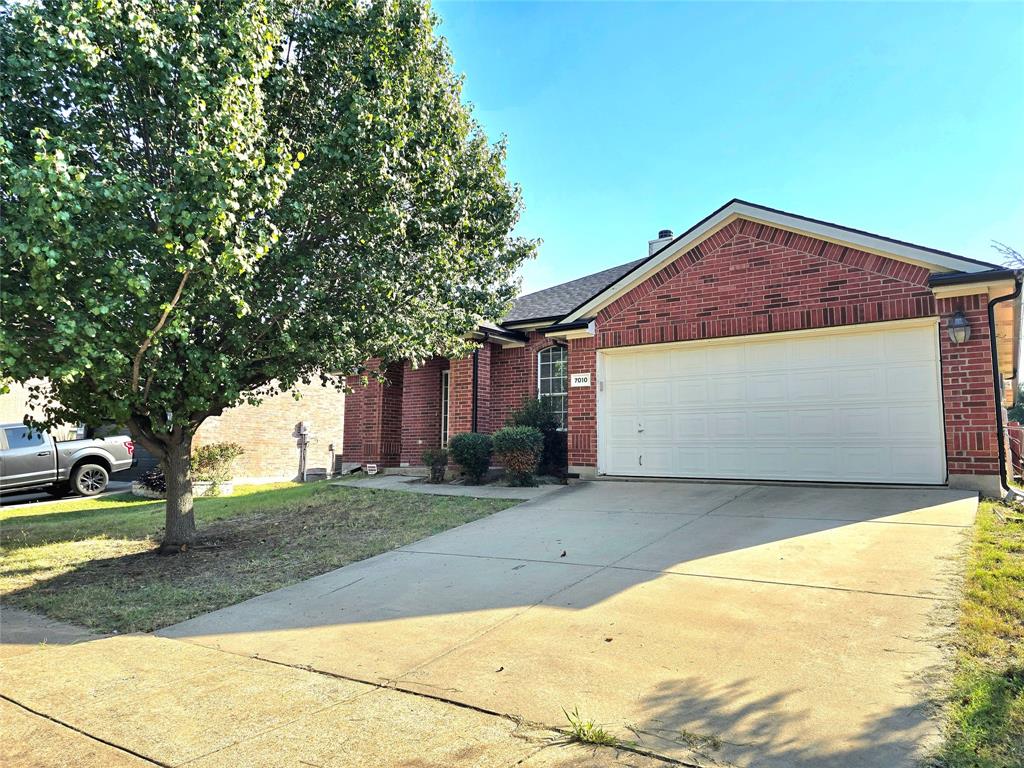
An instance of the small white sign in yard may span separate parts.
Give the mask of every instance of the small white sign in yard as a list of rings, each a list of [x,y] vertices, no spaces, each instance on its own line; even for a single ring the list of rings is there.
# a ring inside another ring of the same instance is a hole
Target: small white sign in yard
[[[368,475],[373,475],[377,474],[378,470],[377,464],[366,464],[366,471]]]
[[[589,387],[591,384],[591,373],[582,373],[580,374],[572,374],[570,378],[570,387]]]

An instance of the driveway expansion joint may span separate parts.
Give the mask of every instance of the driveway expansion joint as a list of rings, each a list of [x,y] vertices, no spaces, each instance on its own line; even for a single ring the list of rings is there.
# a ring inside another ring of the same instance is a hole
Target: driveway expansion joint
[[[133,750],[124,746],[97,736],[58,718],[30,707],[0,692],[0,698],[30,714],[77,733],[91,740],[161,768],[175,768],[173,764],[166,763]]]
[[[236,654],[260,662],[369,686],[376,690],[386,690],[435,701],[489,716],[501,718],[520,726],[527,726],[569,738],[572,734],[566,729],[531,721],[516,715],[497,711],[438,695],[403,687],[396,680],[372,681],[345,674],[319,669],[311,665],[294,664],[258,656],[247,656]],[[659,760],[669,765],[683,766],[685,768],[705,768],[701,764],[684,761],[624,742],[620,743],[611,748]],[[518,765],[554,744],[547,744],[516,763]],[[264,732],[271,732],[288,724],[282,724]],[[610,748],[598,745],[584,745],[599,748]],[[341,702],[335,702],[332,707]],[[162,766],[166,764],[156,763]]]

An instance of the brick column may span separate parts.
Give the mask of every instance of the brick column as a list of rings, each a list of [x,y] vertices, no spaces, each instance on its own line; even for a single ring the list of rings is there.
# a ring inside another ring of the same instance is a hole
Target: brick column
[[[988,294],[938,299],[936,307],[941,319],[939,331],[947,464],[950,486],[978,490],[987,495],[1001,495],[1001,476],[995,412],[995,384],[993,380],[991,347],[987,309]],[[971,337],[965,344],[952,344],[947,331],[948,319],[957,311],[962,311],[970,323]]]
[[[402,364],[396,364],[383,369],[387,383],[382,383],[371,378],[365,385],[359,376],[348,377],[346,382],[354,390],[346,397],[345,420],[342,456],[342,463],[375,463],[383,467],[397,466],[401,449],[402,395]],[[368,370],[381,370],[381,360],[372,358],[365,364]]]
[[[491,383],[492,357],[493,344],[484,344],[477,352],[477,426],[476,431],[482,433],[491,433],[500,425],[496,425],[492,422],[491,405],[492,388]]]
[[[472,405],[473,371],[472,356],[450,361],[449,396],[449,425],[448,434],[449,438],[456,434],[472,431]]]
[[[568,458],[569,472],[587,476],[596,475],[597,457],[597,392],[599,384],[596,371],[596,338],[569,339],[568,360],[568,371],[570,376],[580,373],[591,373],[591,387],[569,387],[568,412]]]
[[[400,461],[400,466],[422,466],[422,452],[428,449],[440,447],[441,411],[441,379],[443,371],[448,368],[449,362],[446,358],[433,358],[416,370],[406,362],[403,376],[402,431],[402,451]]]

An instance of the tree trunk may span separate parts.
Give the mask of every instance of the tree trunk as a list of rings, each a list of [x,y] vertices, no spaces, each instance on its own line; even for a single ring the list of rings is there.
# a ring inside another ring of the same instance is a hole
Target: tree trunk
[[[173,436],[180,438],[180,442],[168,445],[162,462],[165,475],[167,491],[165,533],[160,548],[160,554],[169,554],[184,551],[195,536],[196,530],[194,513],[190,467],[192,435],[183,431]]]

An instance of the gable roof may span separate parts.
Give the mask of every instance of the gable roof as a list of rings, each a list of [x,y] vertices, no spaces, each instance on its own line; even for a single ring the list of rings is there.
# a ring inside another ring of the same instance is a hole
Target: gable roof
[[[963,274],[999,269],[997,265],[823,221],[786,212],[737,199],[733,199],[649,256],[632,263],[615,281],[580,302],[563,316],[562,322],[570,322],[591,316],[613,299],[649,277],[677,256],[693,247],[733,220],[741,218],[798,233],[926,267],[934,272]]]
[[[605,289],[647,259],[639,259],[551,287],[518,297],[509,312],[500,322],[504,325],[548,320],[553,321],[558,320],[579,305]]]

